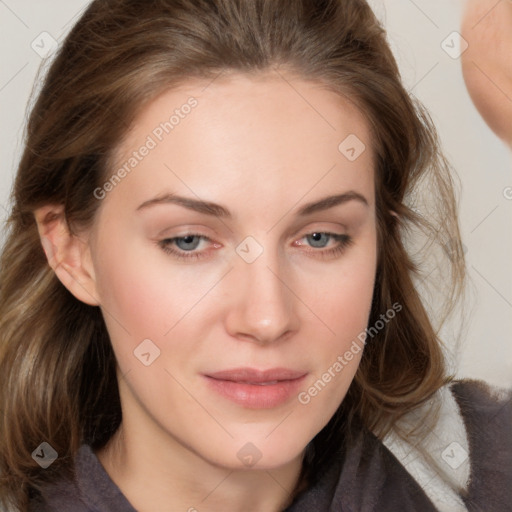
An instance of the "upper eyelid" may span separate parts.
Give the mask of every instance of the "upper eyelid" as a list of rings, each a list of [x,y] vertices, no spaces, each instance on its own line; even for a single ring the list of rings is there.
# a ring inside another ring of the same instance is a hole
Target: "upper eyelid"
[[[209,235],[202,234],[191,230],[191,231],[178,235],[166,236],[160,236],[161,240],[171,240],[176,239],[185,238],[189,236],[195,236],[212,241],[212,237]],[[304,237],[315,233],[319,233],[328,234],[336,236],[348,235],[348,232],[338,233],[334,230],[324,229],[313,229],[305,231],[302,235],[294,235],[293,238],[304,238]]]
[[[334,237],[351,236],[347,233],[336,233],[332,231],[326,230],[310,230],[299,236],[294,236],[294,241],[301,240],[310,235],[317,233],[321,233],[330,236],[332,240]],[[182,235],[173,236],[169,237],[164,237],[161,242],[169,241],[168,242],[174,241],[178,239],[182,239],[190,236],[194,236],[198,237],[204,241],[207,241],[212,243],[216,243],[210,236],[204,235],[197,233],[193,232],[189,232]]]
[[[341,229],[344,233],[333,233],[336,234],[343,234],[350,231],[358,230],[362,223],[366,222],[366,218],[350,217],[348,218],[343,217],[337,218],[312,219],[306,222],[300,222],[300,224],[307,225],[323,224],[336,225],[336,227],[324,227],[308,229],[297,227],[298,222],[284,230],[282,238],[288,238],[298,236],[304,229],[304,235],[317,231],[322,232],[334,232]],[[188,225],[185,221],[181,227],[177,226],[173,228],[169,227],[159,230],[153,237],[160,239],[176,238],[205,231],[213,234],[212,237],[221,236],[218,231],[225,231],[219,226],[209,226],[199,222],[198,223],[192,222]],[[235,238],[233,230],[228,228],[229,233],[228,238]],[[183,229],[183,234],[170,234],[175,231]],[[210,235],[200,235],[210,238]]]
[[[325,258],[336,257],[342,254],[348,247],[354,243],[353,237],[348,234],[338,234],[326,231],[315,230],[306,233],[302,236],[298,238],[294,237],[295,241],[302,239],[311,234],[317,232],[331,236],[330,242],[336,242],[331,246],[318,248],[312,247],[305,251],[307,254],[314,255],[320,258]],[[175,246],[174,248],[167,246],[172,244],[174,240],[188,236],[197,236],[204,239],[211,240],[210,238],[199,234],[190,233],[182,236],[173,237],[159,242],[159,244],[164,251],[174,255],[175,258],[183,261],[194,262],[208,257],[212,250],[205,249],[201,250],[193,249],[192,251],[188,251]],[[299,246],[310,246],[306,243]],[[168,240],[170,244],[163,243]]]

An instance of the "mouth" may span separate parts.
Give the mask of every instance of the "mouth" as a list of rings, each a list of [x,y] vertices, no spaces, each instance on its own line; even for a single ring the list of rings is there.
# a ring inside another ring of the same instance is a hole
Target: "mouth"
[[[276,407],[285,403],[297,393],[307,374],[307,373],[288,369],[278,368],[263,371],[249,368],[238,368],[203,375],[211,389],[221,396],[246,408],[261,409],[267,409]]]

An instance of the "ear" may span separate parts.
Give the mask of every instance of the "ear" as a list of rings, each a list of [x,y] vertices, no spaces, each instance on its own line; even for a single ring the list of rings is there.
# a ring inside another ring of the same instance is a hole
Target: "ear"
[[[99,305],[94,272],[88,242],[70,232],[64,213],[63,205],[48,205],[37,209],[34,213],[42,246],[45,252],[49,264],[62,284],[80,301],[93,306]]]

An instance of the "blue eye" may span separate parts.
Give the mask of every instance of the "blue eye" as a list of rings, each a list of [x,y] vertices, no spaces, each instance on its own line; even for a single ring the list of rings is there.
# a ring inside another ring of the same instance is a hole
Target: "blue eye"
[[[349,235],[324,232],[314,232],[304,236],[303,238],[307,239],[308,243],[311,243],[313,248],[322,248],[326,246],[332,238],[336,243],[336,245],[330,249],[322,251],[317,250],[307,251],[314,255],[314,257],[327,258],[333,258],[342,254],[345,250],[348,247],[353,243],[353,239]]]
[[[305,235],[309,242],[313,241],[313,247],[317,248],[321,248],[326,246],[322,243],[322,239],[328,243],[330,234],[326,233],[311,233],[313,234]],[[320,243],[319,244],[321,245],[314,245],[316,244]]]
[[[192,252],[188,254],[185,253],[195,250],[199,244],[201,240],[209,241],[210,239],[201,235],[191,233],[184,236],[171,238],[162,240],[159,244],[165,252],[174,256],[180,259],[198,259],[204,257],[206,254],[199,252]],[[171,246],[175,243],[179,250],[179,252]]]
[[[201,237],[197,235],[187,235],[187,236],[176,238],[174,240],[177,246],[182,250],[187,251],[196,249],[200,242]]]
[[[353,239],[349,235],[324,232],[313,232],[302,237],[301,239],[306,239],[313,249],[306,251],[315,257],[326,258],[334,258],[343,253],[345,249],[353,243]],[[183,236],[165,239],[157,243],[167,253],[178,259],[185,260],[197,260],[201,258],[208,257],[208,251],[196,251],[201,241],[212,242],[209,238],[198,234],[190,233]],[[330,249],[321,251],[315,249],[321,249],[327,246],[330,240],[334,240],[337,244]],[[298,244],[299,247],[305,244]]]

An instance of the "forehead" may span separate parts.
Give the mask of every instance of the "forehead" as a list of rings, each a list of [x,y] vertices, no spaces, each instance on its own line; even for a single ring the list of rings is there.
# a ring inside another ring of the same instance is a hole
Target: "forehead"
[[[140,111],[128,135],[116,151],[116,169],[137,158],[127,177],[112,195],[131,189],[130,196],[141,200],[162,192],[187,192],[203,198],[224,198],[228,201],[256,196],[265,197],[267,201],[298,201],[297,194],[313,198],[333,190],[356,189],[366,192],[369,202],[373,203],[373,154],[368,124],[358,108],[348,99],[329,90],[320,83],[305,81],[276,72],[254,76],[233,74],[210,81],[191,81],[163,93]],[[150,147],[142,158],[133,155],[145,146]]]

